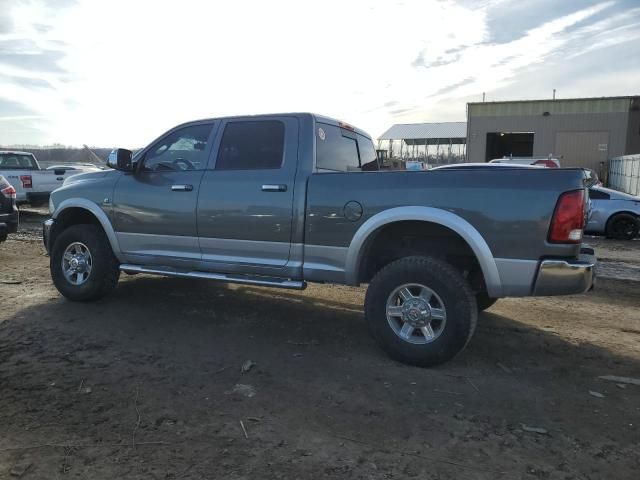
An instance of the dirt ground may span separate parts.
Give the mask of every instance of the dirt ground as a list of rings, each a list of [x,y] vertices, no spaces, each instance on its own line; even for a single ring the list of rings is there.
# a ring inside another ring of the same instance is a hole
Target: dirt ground
[[[640,378],[640,283],[601,278],[595,291],[584,296],[502,300],[480,317],[478,329],[468,348],[452,362],[434,369],[418,369],[388,360],[368,336],[362,312],[364,289],[312,285],[300,292],[123,274],[115,294],[94,304],[76,304],[62,299],[49,281],[48,261],[37,235],[39,217],[26,218],[23,233],[0,245],[0,478],[51,479],[61,478],[238,479],[252,478],[599,479],[637,479],[640,468],[640,386],[606,381],[597,377],[611,375]],[[593,241],[598,256],[631,267],[640,264],[640,242]],[[240,372],[247,359],[256,363],[247,373]]]

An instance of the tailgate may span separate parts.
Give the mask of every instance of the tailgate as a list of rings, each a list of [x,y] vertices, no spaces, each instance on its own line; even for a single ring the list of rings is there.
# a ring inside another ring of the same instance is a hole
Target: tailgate
[[[63,185],[66,174],[57,175],[54,170],[42,170],[40,171],[31,172],[33,181],[33,187],[31,191],[33,193],[49,193]]]

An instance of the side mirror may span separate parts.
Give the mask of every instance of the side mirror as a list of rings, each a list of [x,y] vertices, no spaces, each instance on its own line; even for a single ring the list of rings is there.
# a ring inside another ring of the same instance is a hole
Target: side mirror
[[[133,171],[132,156],[132,151],[125,149],[119,148],[111,151],[107,160],[107,165],[112,168],[123,171]]]

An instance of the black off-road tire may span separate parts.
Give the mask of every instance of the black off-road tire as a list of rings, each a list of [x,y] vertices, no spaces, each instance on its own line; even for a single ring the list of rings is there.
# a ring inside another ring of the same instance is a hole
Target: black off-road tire
[[[117,284],[120,275],[119,264],[102,229],[95,225],[89,224],[72,225],[60,234],[55,241],[50,258],[50,271],[54,285],[61,294],[72,301],[92,301],[103,297],[112,291]],[[62,267],[62,257],[67,247],[74,242],[79,242],[85,245],[90,252],[92,259],[92,269],[86,281],[81,285],[74,285],[65,278]]]
[[[640,221],[633,215],[625,213],[619,213],[610,218],[607,224],[607,232],[606,230],[607,237],[619,240],[631,240],[638,236],[640,229]]]
[[[476,300],[478,312],[482,312],[488,309],[495,304],[498,300],[497,298],[493,298],[488,296],[487,292],[483,292],[476,294]]]
[[[399,259],[387,265],[375,275],[368,288],[365,300],[365,312],[369,328],[378,345],[392,358],[401,362],[422,367],[434,366],[450,360],[463,350],[473,335],[477,322],[477,309],[476,298],[468,283],[456,269],[442,260],[424,256],[412,256]],[[412,344],[402,339],[394,332],[387,319],[386,308],[387,300],[394,290],[402,285],[411,283],[422,284],[440,296],[446,310],[446,322],[441,334],[432,342],[424,344]]]

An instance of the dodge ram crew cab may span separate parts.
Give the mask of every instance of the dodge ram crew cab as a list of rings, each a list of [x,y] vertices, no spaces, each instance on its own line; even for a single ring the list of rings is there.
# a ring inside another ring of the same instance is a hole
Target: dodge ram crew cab
[[[424,367],[444,362],[460,352],[472,337],[479,313],[503,297],[579,294],[593,287],[595,259],[593,251],[581,246],[587,199],[582,169],[525,169],[506,166],[414,172],[380,171],[373,142],[365,132],[333,119],[306,113],[223,118],[190,122],[171,129],[135,155],[124,149],[113,150],[109,162],[113,170],[75,175],[52,193],[50,201],[51,218],[44,223],[44,236],[53,282],[62,295],[74,301],[96,300],[115,288],[121,271],[296,289],[303,289],[308,281],[353,285],[368,284],[365,305],[366,319],[375,340],[392,358]]]

